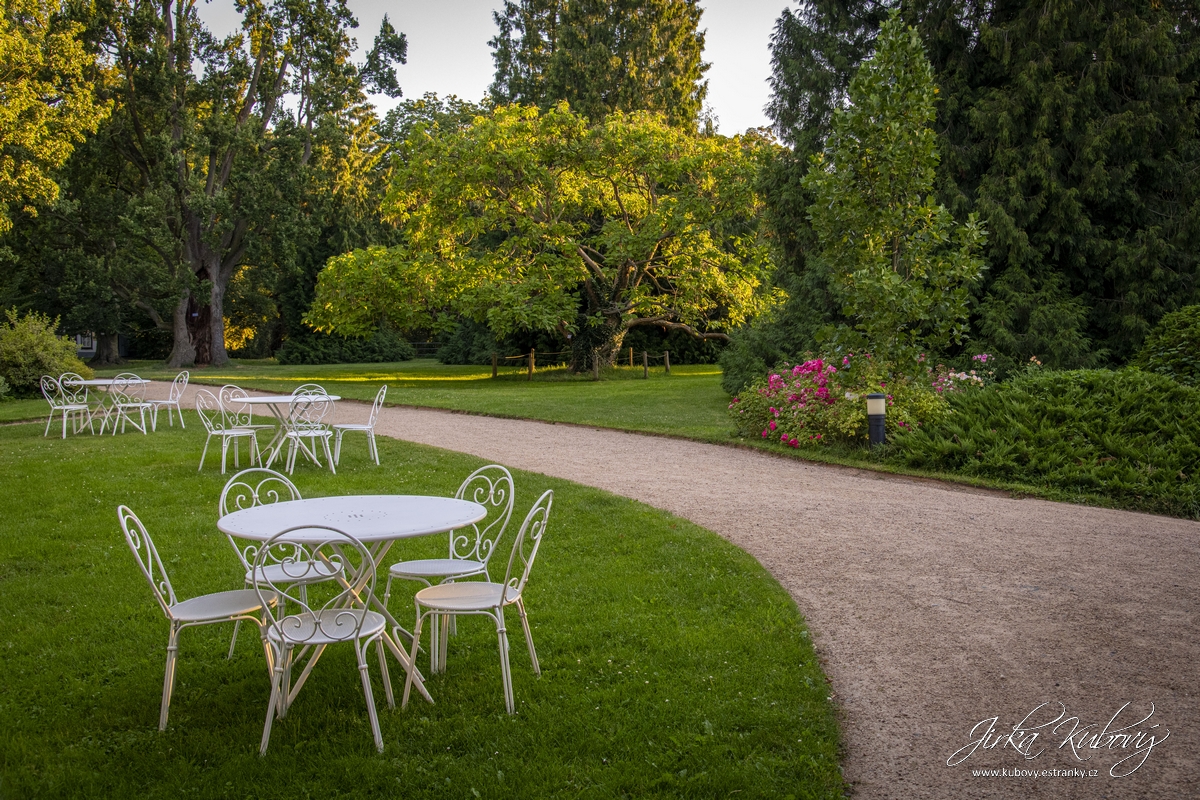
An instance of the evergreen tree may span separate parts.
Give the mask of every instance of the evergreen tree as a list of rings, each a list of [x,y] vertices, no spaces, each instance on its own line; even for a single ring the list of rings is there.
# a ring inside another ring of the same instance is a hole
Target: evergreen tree
[[[1166,312],[1197,300],[1200,271],[1200,140],[1197,136],[1199,62],[1195,2],[1163,0],[1040,3],[1027,0],[991,3],[975,18],[924,13],[946,97],[942,110],[946,156],[940,176],[944,197],[960,211],[977,210],[989,227],[990,280],[975,325],[986,346],[1022,362],[1035,355],[1055,367],[1124,361],[1137,350],[1150,327]]]
[[[709,66],[702,61],[704,33],[698,29],[702,11],[697,0],[571,0],[567,2],[523,0],[506,3],[503,13],[494,14],[500,33],[491,41],[497,70],[491,93],[498,103],[519,102],[547,109],[563,99],[569,102],[573,110],[597,122],[613,111],[646,111],[663,114],[671,124],[695,129],[708,88],[702,76]]]

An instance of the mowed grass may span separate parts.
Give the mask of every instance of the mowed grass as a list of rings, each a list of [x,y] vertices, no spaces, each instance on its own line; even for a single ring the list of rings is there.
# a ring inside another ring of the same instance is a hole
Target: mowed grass
[[[225,480],[212,460],[196,473],[203,435],[193,413],[186,431],[164,427],[153,435],[43,437],[40,424],[0,427],[0,480],[5,529],[0,545],[0,797],[437,797],[839,797],[838,731],[827,688],[801,617],[789,596],[752,558],[707,530],[633,501],[541,475],[518,472],[513,529],[543,489],[556,490],[553,516],[526,595],[544,675],[534,677],[518,633],[511,650],[517,715],[504,714],[494,628],[483,619],[464,618],[450,644],[448,673],[427,680],[435,705],[415,697],[407,710],[388,710],[374,657],[370,661],[386,750],[376,755],[351,650],[331,647],[285,719],[276,723],[266,758],[257,753],[270,687],[257,637],[243,630],[234,660],[225,660],[231,625],[185,630],[168,731],[156,731],[168,627],[120,532],[114,508],[124,502],[138,512],[154,537],[180,598],[242,586],[236,555],[215,528],[217,498]],[[451,494],[479,459],[381,438],[382,468],[368,462],[362,441],[348,441],[337,476],[308,464],[293,477],[304,496],[365,493]],[[442,555],[447,544],[443,536],[397,543],[387,560]],[[399,586],[391,605],[401,620],[411,619],[411,587]]]
[[[720,386],[720,369],[715,365],[675,365],[667,376],[661,364],[650,369],[650,379],[642,379],[642,367],[617,367],[603,372],[601,381],[593,381],[590,375],[575,376],[562,367],[537,369],[531,382],[520,368],[502,367],[496,380],[491,378],[491,367],[443,365],[429,358],[385,364],[282,366],[270,361],[236,361],[226,368],[200,368],[191,370],[192,382],[216,385],[234,383],[245,388],[290,393],[299,383],[316,382],[340,396],[371,401],[381,383],[388,384],[387,404],[451,409],[491,415],[564,422],[686,437],[709,441],[729,441],[734,429],[727,412],[729,399]],[[150,379],[170,380],[177,373],[154,362],[140,362],[120,367]],[[104,370],[100,375],[114,375],[116,370]]]

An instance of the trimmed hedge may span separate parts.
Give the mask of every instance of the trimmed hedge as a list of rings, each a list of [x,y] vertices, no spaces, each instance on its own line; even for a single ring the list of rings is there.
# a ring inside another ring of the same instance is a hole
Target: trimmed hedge
[[[999,480],[1043,488],[1066,499],[1082,496],[1129,508],[1200,520],[1200,395],[1200,391],[1164,377],[1135,369],[1118,370],[1032,371],[1001,384],[948,396],[952,413],[939,425],[895,434],[885,459],[907,466]]]
[[[275,355],[278,363],[288,365],[305,365],[351,363],[373,363],[405,361],[415,357],[415,348],[393,331],[381,329],[370,338],[360,339],[314,333],[307,333],[287,339]]]

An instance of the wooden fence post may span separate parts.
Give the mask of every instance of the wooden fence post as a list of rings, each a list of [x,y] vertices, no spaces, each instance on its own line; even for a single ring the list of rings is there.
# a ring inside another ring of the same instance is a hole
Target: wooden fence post
[[[670,368],[669,351],[664,351],[663,356],[664,357],[665,371],[666,374],[670,374]]]
[[[498,359],[498,355],[494,352],[492,355],[492,378],[497,378]]]
[[[648,352],[644,350],[643,353],[643,370],[644,372],[643,377],[648,379]]]
[[[531,349],[531,353],[529,354],[528,371],[528,380],[531,381],[532,380],[532,376],[535,370],[535,349]]]

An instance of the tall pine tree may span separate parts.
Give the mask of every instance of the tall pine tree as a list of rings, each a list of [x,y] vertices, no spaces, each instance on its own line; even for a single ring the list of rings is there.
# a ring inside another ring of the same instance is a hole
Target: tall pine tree
[[[500,33],[491,41],[496,70],[491,96],[499,103],[518,102],[546,109],[566,99],[574,110],[597,122],[613,111],[646,111],[663,114],[672,125],[695,128],[708,90],[703,76],[708,67],[702,60],[704,33],[698,29],[702,11],[697,0],[523,0],[506,3],[503,11],[494,13]]]

